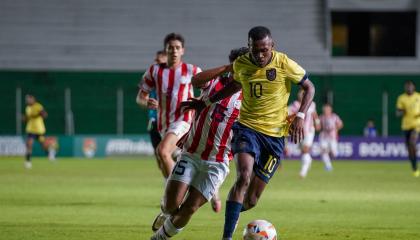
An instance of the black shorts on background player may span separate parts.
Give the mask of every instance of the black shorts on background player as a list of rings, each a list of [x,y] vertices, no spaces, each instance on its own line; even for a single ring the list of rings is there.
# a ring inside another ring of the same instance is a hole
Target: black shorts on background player
[[[152,121],[151,123],[151,127],[149,131],[149,133],[151,140],[153,148],[156,150],[156,149],[159,144],[161,140],[161,137],[159,131],[158,133],[157,121]]]

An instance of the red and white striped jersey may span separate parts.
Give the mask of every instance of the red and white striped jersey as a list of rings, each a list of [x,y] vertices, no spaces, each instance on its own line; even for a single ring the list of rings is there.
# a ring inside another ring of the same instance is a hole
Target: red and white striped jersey
[[[191,112],[182,113],[180,107],[181,102],[185,101],[189,98],[193,97],[193,88],[191,82],[191,77],[202,71],[200,68],[191,64],[183,63],[174,69],[169,68],[166,64],[156,64],[151,66],[143,76],[143,80],[139,86],[144,91],[149,92],[156,88],[157,98],[159,103],[157,125],[158,123],[158,131],[164,134],[171,123],[179,121],[185,121],[190,123],[192,119]]]
[[[304,130],[305,134],[308,134],[310,132],[314,132],[315,130],[315,124],[313,115],[316,113],[316,106],[315,102],[312,102],[309,107],[306,113],[306,115],[304,121]],[[301,103],[300,102],[296,100],[289,106],[289,114],[297,114],[301,105]]]
[[[184,152],[188,152],[195,155],[203,160],[209,161],[224,162],[228,163],[233,157],[231,149],[231,142],[233,133],[231,129],[233,124],[238,119],[242,96],[242,92],[240,91],[232,96],[219,101],[205,108],[197,119],[193,121],[188,137],[184,145]],[[224,87],[225,79],[218,77],[205,86],[207,87],[202,90],[201,97],[206,97],[212,95]]]
[[[342,125],[342,121],[338,115],[334,113],[332,113],[332,114],[328,116],[324,114],[323,113],[320,117],[321,127],[320,138],[327,139],[337,139],[338,137],[338,125]]]

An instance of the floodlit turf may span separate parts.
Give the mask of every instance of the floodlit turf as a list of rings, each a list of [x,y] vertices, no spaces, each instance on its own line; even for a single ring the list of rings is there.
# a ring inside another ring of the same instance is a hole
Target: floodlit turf
[[[59,159],[57,163],[50,163],[45,159],[35,158],[33,170],[23,169],[23,161],[19,158],[0,158],[0,239],[9,240],[45,240],[82,239],[97,240],[149,239],[151,234],[150,225],[159,210],[159,204],[163,189],[163,181],[154,162],[150,159],[118,158],[100,160],[68,159]],[[411,177],[408,163],[343,161],[335,163],[335,170],[331,173],[325,172],[319,162],[315,162],[312,170],[307,179],[301,180],[296,176],[300,164],[296,161],[285,161],[282,168],[272,180],[256,208],[242,214],[235,239],[240,239],[243,226],[249,221],[255,219],[265,219],[272,222],[276,227],[282,240],[318,240],[322,239],[341,240],[354,239],[403,240],[420,239],[420,178]],[[183,232],[173,239],[184,239],[215,240],[220,239],[224,218],[223,213],[215,214],[211,211],[209,206],[204,206],[193,218]],[[227,190],[231,185],[235,175],[234,170],[222,187],[222,197],[226,198]]]

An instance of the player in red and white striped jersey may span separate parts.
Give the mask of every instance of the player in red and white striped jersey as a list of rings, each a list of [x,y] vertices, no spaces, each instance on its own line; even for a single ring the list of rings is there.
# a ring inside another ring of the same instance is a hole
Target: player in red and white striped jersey
[[[176,150],[176,142],[190,129],[190,125],[192,118],[191,112],[181,113],[180,104],[193,96],[193,89],[190,78],[202,70],[196,66],[182,62],[182,57],[184,53],[184,39],[180,34],[172,33],[165,36],[164,45],[168,58],[166,64],[154,64],[146,72],[140,85],[141,92],[137,100],[138,103],[150,109],[158,109],[158,120],[157,118],[158,129],[162,137],[162,139],[157,149],[158,155],[162,162],[163,167],[162,172],[165,178],[169,177],[174,165],[174,161],[171,154]],[[149,92],[156,88],[157,99],[149,98]]]
[[[301,170],[299,174],[301,178],[305,178],[310,168],[312,162],[312,158],[310,154],[311,149],[315,135],[315,130],[320,130],[320,122],[319,117],[316,111],[316,106],[315,102],[312,102],[309,107],[306,114],[304,121],[304,136],[303,140],[300,144],[300,148],[302,152],[301,159],[302,165]],[[304,92],[300,89],[298,93],[297,101],[296,99],[289,107],[289,114],[293,115],[297,114],[300,108],[303,97]]]
[[[343,123],[339,116],[335,113],[334,113],[331,105],[327,103],[323,105],[323,113],[320,117],[321,127],[321,131],[319,137],[319,139],[322,151],[321,158],[324,163],[326,171],[331,171],[333,168],[331,162],[331,157],[336,157],[338,153],[338,134],[339,130],[343,128]]]
[[[233,123],[238,119],[242,96],[241,90],[235,94],[229,97],[214,103],[203,110],[194,120],[190,131],[184,143],[182,153],[167,183],[164,200],[162,208],[165,214],[161,213],[156,219],[152,227],[156,232],[151,239],[167,239],[178,233],[188,222],[194,212],[208,201],[215,195],[229,172],[228,164],[233,157],[230,144],[233,135],[231,130]],[[193,77],[193,85],[202,89],[201,98],[208,97],[212,95],[229,83],[233,79],[230,75],[231,65],[226,65],[221,67],[208,70],[201,73]],[[229,57],[231,63],[239,56],[248,52],[247,48],[233,49]],[[189,104],[197,100],[191,99],[190,101],[182,104],[188,109]]]

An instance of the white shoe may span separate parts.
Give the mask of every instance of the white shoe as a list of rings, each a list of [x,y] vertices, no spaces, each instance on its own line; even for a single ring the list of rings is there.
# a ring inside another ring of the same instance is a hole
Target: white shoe
[[[167,215],[163,214],[165,213],[160,212],[156,217],[152,225],[152,228],[153,232],[157,232],[161,226],[163,226],[164,223],[167,218]]]
[[[25,160],[24,165],[26,169],[31,169],[32,167],[32,163],[30,161],[26,161]]]

